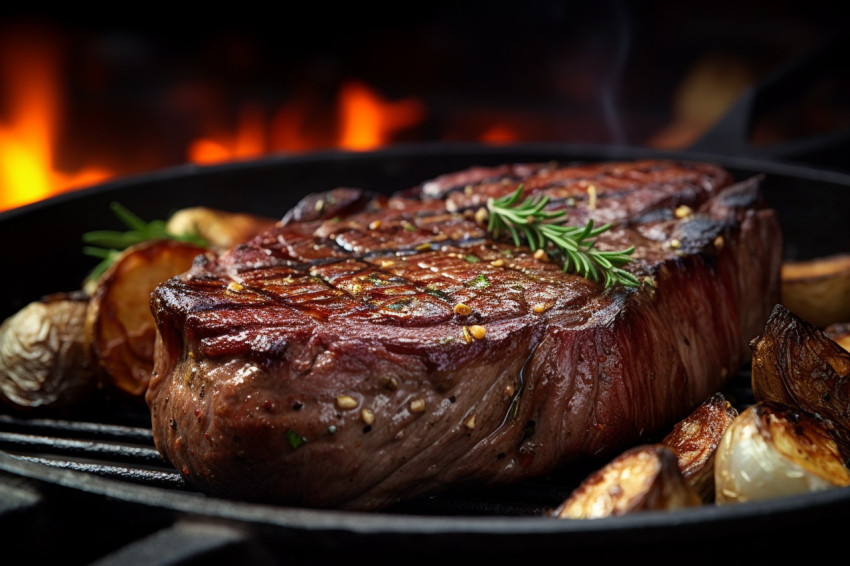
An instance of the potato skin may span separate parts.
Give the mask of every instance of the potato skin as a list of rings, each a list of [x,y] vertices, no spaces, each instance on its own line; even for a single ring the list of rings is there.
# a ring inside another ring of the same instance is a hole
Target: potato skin
[[[98,279],[88,305],[85,321],[85,336],[105,385],[141,403],[151,377],[156,330],[155,322],[150,309],[150,296],[158,284],[189,269],[197,256],[206,253],[205,249],[192,244],[170,240],[152,240],[126,248],[108,269]]]
[[[76,406],[90,399],[97,390],[97,375],[84,336],[84,325],[88,298],[80,294],[57,293],[31,303],[4,321],[0,329],[0,399],[12,409],[29,413],[50,413]]]

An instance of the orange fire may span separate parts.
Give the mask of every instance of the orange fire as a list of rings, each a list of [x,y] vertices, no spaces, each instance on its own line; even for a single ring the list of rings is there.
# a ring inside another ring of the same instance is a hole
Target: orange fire
[[[94,167],[72,172],[57,171],[54,167],[54,142],[62,119],[58,67],[55,46],[43,40],[32,41],[25,35],[13,37],[5,33],[0,47],[0,75],[6,79],[4,93],[8,118],[0,119],[0,210],[16,207],[77,187],[98,182],[110,176],[111,172]]]
[[[258,108],[245,108],[241,116],[235,134],[221,133],[196,139],[189,146],[188,159],[194,163],[205,164],[260,156],[269,152],[282,151],[293,152],[332,147],[355,151],[371,150],[390,143],[397,132],[416,125],[424,119],[425,107],[420,101],[410,98],[397,101],[387,101],[366,85],[358,81],[350,81],[342,85],[338,96],[335,131],[329,133],[321,131],[310,132],[311,114],[322,113],[324,109],[312,107],[307,97],[298,97],[281,107],[268,124]]]
[[[358,82],[349,82],[341,89],[339,102],[340,134],[339,146],[343,148],[353,150],[369,150],[379,147],[387,142],[396,131],[412,126],[420,122],[424,116],[424,108],[420,102],[414,99],[408,99],[395,102],[388,102],[383,100],[366,86]]]
[[[189,161],[200,164],[207,164],[231,160],[252,158],[260,156],[266,152],[266,135],[263,116],[258,108],[248,107],[241,112],[236,133],[232,135],[226,132],[210,137],[199,138],[190,143],[187,153]]]
[[[0,211],[28,204],[65,191],[99,182],[120,173],[93,166],[70,172],[56,169],[56,147],[63,120],[63,105],[58,40],[42,31],[13,33],[4,30],[0,44],[0,76],[4,79],[0,98],[4,103],[0,117]],[[387,100],[361,82],[351,81],[341,85],[332,121],[327,119],[328,109],[320,107],[307,93],[294,96],[269,117],[260,106],[249,106],[242,109],[233,132],[221,127],[207,132],[190,143],[186,150],[186,160],[199,165],[259,157],[270,152],[297,152],[333,147],[356,151],[373,149],[392,142],[398,132],[421,122],[426,114],[424,104],[417,99]]]
[[[0,167],[0,211],[28,204],[65,191],[97,183],[116,175],[139,172],[93,166],[73,171],[60,170],[57,165],[64,113],[60,35],[38,30],[23,30],[20,34],[7,28],[0,31]],[[335,107],[309,91],[310,85],[305,85],[273,111],[258,105],[243,107],[234,125],[208,127],[186,146],[185,160],[199,165],[254,158],[274,152],[299,152],[331,148],[359,151],[376,149],[415,133],[414,128],[424,122],[427,110],[425,104],[417,98],[388,99],[363,82],[351,80],[342,84],[337,94]],[[479,140],[491,143],[505,143],[519,138],[516,128],[490,125],[479,129]]]

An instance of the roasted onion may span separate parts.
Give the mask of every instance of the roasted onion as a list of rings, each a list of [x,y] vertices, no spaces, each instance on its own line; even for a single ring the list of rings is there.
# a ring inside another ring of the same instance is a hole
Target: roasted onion
[[[662,440],[662,444],[671,448],[676,455],[680,469],[686,481],[700,496],[706,502],[713,500],[715,484],[714,475],[715,451],[724,433],[738,415],[738,411],[729,403],[723,394],[718,392],[704,402],[686,418],[678,422],[670,433]]]
[[[835,435],[845,456],[850,456],[850,353],[829,337],[819,328],[791,312],[782,305],[776,305],[767,322],[763,333],[750,343],[753,352],[752,369],[752,389],[756,401],[767,401],[799,409],[827,420],[835,426]]]
[[[591,519],[622,515],[639,511],[654,510],[671,510],[699,505],[702,501],[697,493],[688,485],[679,468],[677,458],[671,449],[660,444],[638,446],[624,452],[604,467],[591,475],[552,513],[554,517],[569,519]]]
[[[838,322],[850,321],[850,254],[838,254],[831,256],[802,261],[787,261],[783,264],[781,274],[781,290],[783,304],[790,310],[811,323],[822,328]]]
[[[850,474],[825,421],[811,415],[772,403],[760,402],[749,407],[738,416],[725,433],[717,450],[715,463],[716,503],[724,504],[761,500],[778,497],[825,490],[850,485]]]
[[[845,350],[850,351],[850,322],[846,322],[842,323],[836,323],[831,325],[824,329],[824,335],[834,341]]]
[[[249,240],[259,232],[273,225],[277,219],[242,213],[236,213],[203,207],[191,207],[176,211],[168,220],[166,226],[167,231],[174,234],[182,234],[189,233],[196,234],[208,242],[213,249],[226,249]]]

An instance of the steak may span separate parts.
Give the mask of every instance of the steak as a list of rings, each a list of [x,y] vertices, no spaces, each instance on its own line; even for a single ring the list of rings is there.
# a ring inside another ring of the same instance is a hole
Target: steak
[[[279,504],[373,510],[438,491],[450,485],[498,485],[546,474],[579,460],[610,455],[633,444],[659,438],[675,422],[724,386],[749,359],[748,340],[758,335],[778,297],[782,242],[776,213],[760,204],[759,177],[736,182],[728,172],[711,164],[650,160],[573,165],[545,163],[476,167],[436,178],[387,197],[345,187],[306,197],[273,228],[217,256],[199,256],[191,270],[158,286],[151,299],[158,330],[154,371],[147,395],[156,447],[196,489],[218,496]],[[564,209],[571,224],[612,224],[597,240],[599,250],[636,248],[626,269],[639,278],[640,287],[609,286],[563,271],[561,264],[506,241],[492,239],[476,214],[490,198],[510,194],[521,185],[525,195],[548,195],[550,209]]]

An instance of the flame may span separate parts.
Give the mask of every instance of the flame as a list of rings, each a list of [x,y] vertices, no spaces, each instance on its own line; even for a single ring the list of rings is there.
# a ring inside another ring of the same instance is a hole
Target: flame
[[[58,62],[55,54],[57,50],[51,41],[25,33],[20,35],[5,33],[0,50],[0,76],[4,77],[5,110],[9,118],[0,121],[0,210],[24,205],[58,193],[106,179],[111,173],[101,168],[89,167],[71,173],[54,170],[53,146],[61,121],[61,107]]]
[[[301,152],[333,145],[334,141],[333,135],[326,132],[324,126],[324,117],[326,113],[313,93],[307,90],[302,90],[279,108],[273,117],[270,126],[270,144],[274,151]]]
[[[253,106],[248,106],[242,110],[235,135],[221,134],[214,138],[200,138],[191,142],[187,151],[189,161],[199,164],[207,164],[236,159],[245,159],[258,157],[266,152],[264,119],[260,108]]]
[[[210,126],[187,145],[185,159],[195,164],[208,164],[259,157],[270,152],[301,152],[330,148],[364,151],[381,147],[412,133],[411,129],[423,123],[426,117],[426,106],[419,98],[390,99],[360,80],[350,80],[341,84],[334,103],[310,90],[311,85],[304,85],[272,112],[258,104],[244,105],[233,125]],[[56,165],[64,115],[60,35],[46,31],[4,29],[0,35],[0,100],[3,104],[0,116],[0,211],[37,201],[68,190],[100,182],[121,172],[91,165],[74,171],[59,170]],[[494,144],[513,142],[521,138],[522,127],[495,122],[489,117],[456,135],[468,136],[470,131],[482,132],[478,140]]]
[[[352,150],[368,150],[376,148],[388,142],[394,132],[418,124],[424,117],[424,107],[418,100],[412,99],[390,102],[384,100],[365,85],[357,81],[350,81],[341,88],[339,102],[340,132],[339,147]]]
[[[4,78],[0,99],[4,103],[0,126],[0,210],[21,206],[69,190],[103,181],[117,173],[100,167],[90,166],[72,172],[57,170],[55,151],[64,117],[58,35],[44,29],[5,29],[0,37],[0,76]],[[306,91],[286,102],[268,119],[262,107],[253,104],[242,108],[233,132],[225,128],[211,129],[188,144],[185,157],[192,163],[208,164],[240,159],[255,158],[272,151],[294,152],[333,147],[355,150],[368,150],[390,143],[397,132],[420,123],[425,115],[424,104],[413,98],[396,101],[386,100],[360,81],[351,81],[341,85],[334,114],[328,120],[328,110]]]
[[[521,137],[518,131],[510,126],[502,124],[495,124],[484,131],[480,137],[480,141],[496,145],[501,144],[507,144],[518,141]]]
[[[419,124],[425,117],[425,107],[419,100],[412,98],[395,101],[386,100],[362,82],[353,80],[342,84],[337,99],[336,132],[327,133],[321,128],[311,129],[311,124],[322,122],[313,118],[325,112],[304,95],[296,96],[278,110],[267,125],[259,108],[249,108],[242,112],[235,135],[221,133],[196,139],[190,145],[187,158],[194,163],[205,164],[254,157],[273,151],[304,151],[329,147],[335,147],[355,151],[363,151],[377,148],[390,143],[397,132]]]

